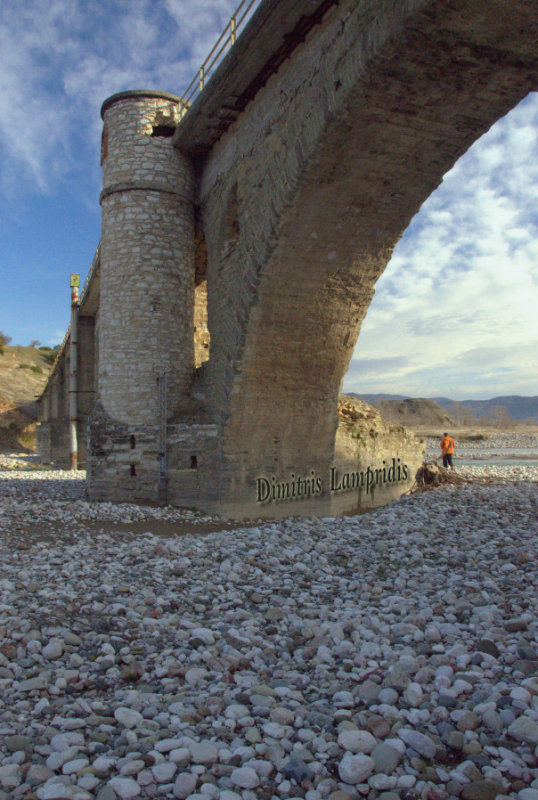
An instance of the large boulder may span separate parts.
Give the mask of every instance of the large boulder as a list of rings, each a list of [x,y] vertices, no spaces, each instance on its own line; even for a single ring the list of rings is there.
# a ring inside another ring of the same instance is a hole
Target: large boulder
[[[425,446],[424,441],[402,425],[388,423],[377,409],[358,399],[344,395],[339,399],[338,409],[339,423],[336,436],[334,465],[331,476],[331,490],[334,513],[351,513],[385,505],[410,490],[415,483],[416,476],[422,465]]]

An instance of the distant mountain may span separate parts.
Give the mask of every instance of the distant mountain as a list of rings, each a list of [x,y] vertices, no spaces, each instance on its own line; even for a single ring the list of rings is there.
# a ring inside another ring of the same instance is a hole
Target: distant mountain
[[[470,400],[458,401],[445,397],[426,398],[457,418],[464,416],[466,408],[478,419],[506,414],[514,421],[528,420],[538,424],[538,396],[529,397],[521,396],[500,396],[486,400]],[[408,395],[374,394],[357,394],[348,392],[349,395],[357,397],[379,408],[384,404],[390,403],[396,405],[403,401],[416,399]],[[428,421],[422,424],[430,424]]]
[[[494,409],[505,408],[509,416],[515,420],[531,420],[538,424],[538,396],[531,397],[519,396],[500,396],[487,400],[467,400],[461,401],[461,404],[472,411],[478,419],[485,417],[491,414]],[[433,398],[438,404],[453,414],[454,410],[455,401],[442,397],[440,398]]]

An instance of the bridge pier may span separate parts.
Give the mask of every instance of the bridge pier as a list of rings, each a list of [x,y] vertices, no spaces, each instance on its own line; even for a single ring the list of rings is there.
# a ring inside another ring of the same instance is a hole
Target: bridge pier
[[[90,421],[90,453],[88,476],[90,497],[128,496],[138,500],[159,500],[159,472],[161,491],[166,481],[166,456],[158,433],[181,400],[188,395],[194,375],[194,171],[191,158],[172,146],[172,135],[178,120],[179,97],[160,92],[133,91],[113,95],[102,106],[103,122],[102,164],[103,168],[101,262],[101,291],[98,328],[99,358],[97,404]]]

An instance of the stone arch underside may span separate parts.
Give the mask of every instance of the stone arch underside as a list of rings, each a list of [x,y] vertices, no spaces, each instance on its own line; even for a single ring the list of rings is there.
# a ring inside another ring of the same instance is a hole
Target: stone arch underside
[[[277,242],[265,264],[261,263],[234,370],[228,412],[223,420],[221,496],[232,510],[252,498],[254,481],[258,475],[316,472],[326,478],[334,453],[338,393],[378,279],[409,222],[446,173],[475,140],[537,86],[536,43],[538,3],[497,0],[440,0],[414,4],[418,10],[404,20],[397,33],[358,73],[346,93],[328,107],[322,131],[297,180],[290,187],[287,205],[278,221]]]

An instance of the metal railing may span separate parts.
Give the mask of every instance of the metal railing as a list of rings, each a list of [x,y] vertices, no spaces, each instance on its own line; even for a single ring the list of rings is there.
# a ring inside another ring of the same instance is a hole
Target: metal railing
[[[238,32],[245,23],[253,6],[257,4],[260,0],[242,0],[225,29],[222,33],[182,96],[180,102],[180,119],[186,114],[193,101],[203,90],[207,81],[227,52],[236,43]]]

